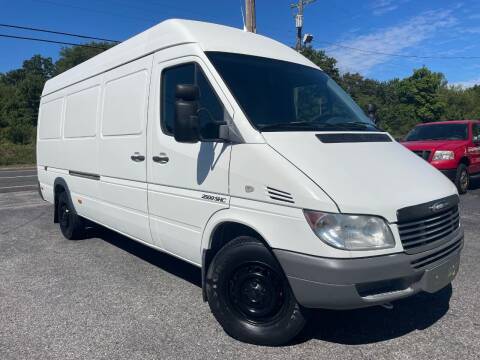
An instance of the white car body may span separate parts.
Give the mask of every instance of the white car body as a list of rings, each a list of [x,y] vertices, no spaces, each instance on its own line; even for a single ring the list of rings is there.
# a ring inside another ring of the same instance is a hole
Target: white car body
[[[288,47],[262,36],[223,26],[184,20],[168,20],[57,76],[46,83],[41,100],[39,117],[37,155],[38,175],[42,196],[51,203],[55,203],[55,186],[60,178],[67,186],[75,211],[81,216],[161,251],[165,252],[198,266],[202,266],[202,253],[210,248],[216,229],[224,223],[239,223],[249,227],[261,236],[271,249],[330,259],[373,259],[378,256],[405,253],[397,226],[397,210],[457,195],[454,185],[435,169],[389,137],[393,141],[376,143],[322,143],[311,131],[259,133],[253,126],[204,52],[217,51],[250,55],[275,59],[317,68],[314,64]],[[161,75],[164,69],[187,62],[195,62],[201,67],[242,139],[242,143],[200,142],[193,144],[181,143],[163,133],[160,124]],[[375,215],[386,220],[395,240],[395,246],[387,249],[354,251],[335,248],[320,240],[305,220],[304,209],[326,212]],[[153,163],[152,158],[165,153],[170,160],[165,164]],[[288,195],[293,201],[277,200],[268,190]],[[144,156],[145,161],[131,161],[134,154]],[[297,294],[299,285],[291,285]],[[304,304],[315,306],[309,299]]]

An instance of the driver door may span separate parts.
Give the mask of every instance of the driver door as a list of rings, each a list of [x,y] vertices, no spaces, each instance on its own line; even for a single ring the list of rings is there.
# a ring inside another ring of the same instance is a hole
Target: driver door
[[[153,243],[167,252],[196,264],[201,264],[201,240],[203,230],[209,218],[216,212],[229,207],[229,195],[228,180],[231,145],[218,139],[218,126],[224,123],[226,117],[233,116],[233,110],[217,90],[215,80],[199,57],[189,56],[167,61],[161,61],[165,54],[156,54],[154,62],[154,76],[152,82],[152,118],[148,146],[147,167],[149,217]],[[195,144],[177,142],[173,136],[173,124],[175,113],[175,88],[176,84],[196,84],[200,90],[199,109],[198,113],[201,135],[203,140]]]

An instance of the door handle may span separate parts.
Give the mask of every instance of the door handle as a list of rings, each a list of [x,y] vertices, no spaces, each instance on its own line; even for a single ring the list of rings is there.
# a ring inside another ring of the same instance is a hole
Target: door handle
[[[159,156],[153,156],[152,159],[155,162],[163,164],[167,163],[169,161],[169,157],[164,153],[160,153]]]
[[[145,160],[145,156],[141,155],[139,154],[141,153],[136,152],[130,157],[132,161],[137,162],[143,162]]]

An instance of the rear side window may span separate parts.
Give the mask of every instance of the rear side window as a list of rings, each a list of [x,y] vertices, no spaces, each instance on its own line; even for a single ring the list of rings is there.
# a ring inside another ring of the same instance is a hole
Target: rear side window
[[[203,140],[213,140],[218,138],[218,129],[219,125],[224,124],[225,109],[216,94],[200,67],[195,62],[172,67],[164,70],[162,76],[161,107],[161,125],[164,133],[168,135],[173,135],[173,130],[175,111],[175,89],[177,84],[196,84],[199,88],[200,92],[198,116],[199,120],[200,133]]]

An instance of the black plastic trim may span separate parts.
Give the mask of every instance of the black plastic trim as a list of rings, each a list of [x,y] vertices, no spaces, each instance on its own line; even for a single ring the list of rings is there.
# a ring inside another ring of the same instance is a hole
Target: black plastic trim
[[[69,174],[72,176],[80,177],[98,181],[99,179],[100,181],[100,175],[96,174],[87,173],[75,171],[69,171]]]
[[[296,203],[292,200],[286,199],[287,198],[282,198],[274,196],[271,195],[270,198],[274,200],[281,201],[289,203]]]
[[[328,134],[316,134],[317,138],[323,143],[356,143],[379,142],[392,142],[392,139],[388,135],[379,133],[332,133]]]
[[[429,202],[400,209],[397,212],[397,219],[400,226],[403,223],[409,222],[417,220],[421,220],[424,218],[428,218],[436,213],[430,208],[435,204],[440,203],[448,203],[441,211],[437,211],[439,215],[444,212],[445,212],[459,204],[459,199],[458,195],[452,195],[447,197],[435,200]]]

